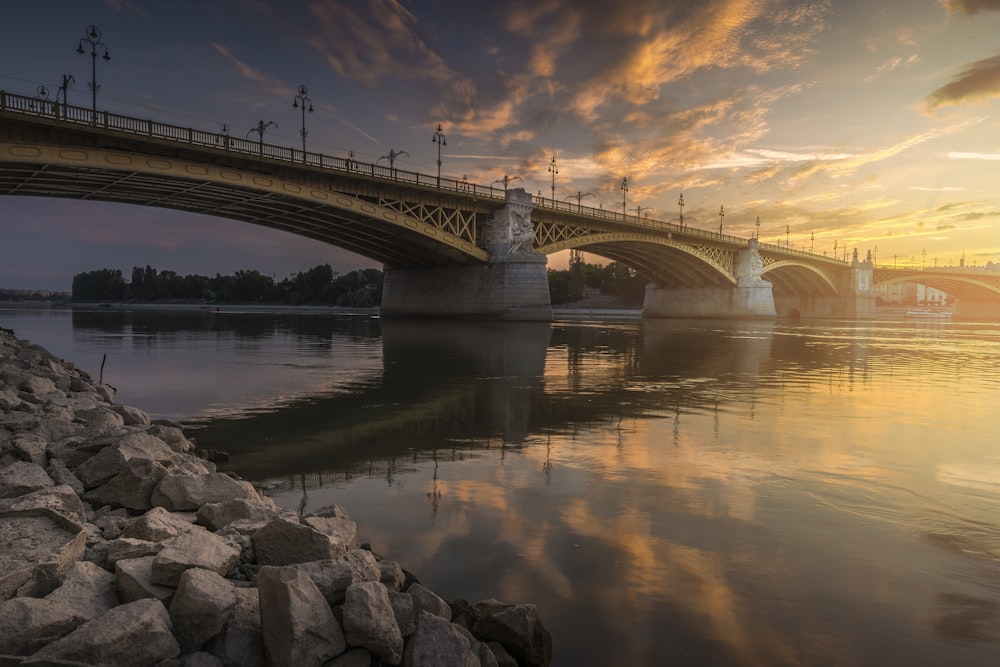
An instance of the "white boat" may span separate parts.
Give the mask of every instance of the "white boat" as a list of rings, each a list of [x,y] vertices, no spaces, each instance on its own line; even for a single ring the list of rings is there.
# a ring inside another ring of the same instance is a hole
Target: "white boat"
[[[950,310],[913,309],[906,312],[905,318],[925,319],[929,318],[934,319],[951,318],[952,314]]]

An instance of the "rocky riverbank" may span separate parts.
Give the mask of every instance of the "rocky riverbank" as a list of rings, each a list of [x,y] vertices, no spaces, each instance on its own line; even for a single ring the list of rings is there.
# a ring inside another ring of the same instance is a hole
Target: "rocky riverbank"
[[[0,667],[19,665],[303,666],[368,667],[382,665],[431,666],[547,666],[551,661],[551,640],[533,605],[521,603],[445,601],[394,562],[357,543],[358,528],[341,506],[331,506],[304,517],[280,508],[249,483],[219,472],[176,424],[151,420],[143,410],[114,403],[114,390],[36,346],[0,328]]]

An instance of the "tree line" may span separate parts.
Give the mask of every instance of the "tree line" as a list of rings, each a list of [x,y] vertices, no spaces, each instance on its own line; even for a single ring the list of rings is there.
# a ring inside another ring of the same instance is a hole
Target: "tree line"
[[[72,300],[77,301],[194,301],[228,303],[260,303],[306,305],[328,305],[352,307],[371,307],[380,305],[383,285],[383,272],[376,269],[360,269],[343,274],[336,274],[327,263],[278,281],[256,270],[241,270],[232,275],[217,274],[213,277],[192,274],[183,276],[168,270],[159,271],[151,266],[134,267],[128,277],[119,269],[103,269],[75,274],[72,284]],[[627,265],[617,262],[604,265],[585,263],[578,254],[573,254],[568,270],[547,270],[551,302],[555,305],[572,302],[592,294],[617,297],[627,304],[641,305],[646,281]]]
[[[262,303],[304,305],[308,304],[356,307],[368,307],[380,305],[384,273],[376,269],[361,269],[337,275],[328,264],[322,264],[279,281],[256,270],[241,270],[232,275],[217,274],[213,277],[192,274],[183,276],[168,270],[159,271],[151,266],[133,267],[130,277],[117,269],[103,269],[75,274],[72,284],[72,300],[77,301],[195,301],[229,303]]]

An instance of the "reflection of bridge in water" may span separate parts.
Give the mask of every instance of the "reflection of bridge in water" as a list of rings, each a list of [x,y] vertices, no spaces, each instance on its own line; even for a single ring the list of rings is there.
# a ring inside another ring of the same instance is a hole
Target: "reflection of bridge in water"
[[[631,418],[664,418],[679,424],[686,414],[724,410],[733,405],[753,405],[761,388],[781,382],[782,368],[789,364],[813,370],[819,381],[864,383],[869,368],[863,341],[816,348],[800,337],[776,335],[774,323],[746,322],[708,328],[695,323],[659,320],[613,326],[551,326],[545,323],[453,323],[382,320],[383,374],[380,382],[369,382],[356,393],[311,397],[273,411],[242,418],[216,420],[189,429],[201,446],[231,452],[231,469],[249,479],[278,481],[279,486],[317,486],[356,476],[382,477],[390,483],[420,461],[462,458],[486,449],[516,450],[525,445],[541,446],[547,437],[596,427],[627,434]]]
[[[545,255],[569,249],[584,250],[629,265],[649,281],[644,308],[646,317],[690,317],[773,318],[777,316],[866,318],[874,316],[874,288],[886,281],[906,280],[945,288],[960,300],[955,318],[1000,317],[1000,286],[989,276],[955,272],[945,281],[941,273],[875,271],[870,262],[834,258],[671,223],[529,195],[522,190],[504,190],[325,155],[214,133],[0,92],[0,194],[101,200],[175,209],[243,221],[285,231],[335,245],[383,263],[386,270],[383,315],[400,316],[551,320]]]

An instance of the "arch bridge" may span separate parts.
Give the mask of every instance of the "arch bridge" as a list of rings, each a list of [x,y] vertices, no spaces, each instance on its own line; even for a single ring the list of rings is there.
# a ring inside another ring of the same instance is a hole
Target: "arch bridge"
[[[852,263],[783,247],[633,215],[527,195],[523,190],[508,190],[285,147],[254,140],[69,105],[0,91],[0,194],[84,199],[169,208],[258,224],[338,246],[382,263],[387,273],[382,313],[390,315],[428,315],[514,319],[550,319],[545,256],[566,249],[580,249],[625,263],[648,280],[646,315],[773,316],[784,308],[817,315],[865,315],[842,303],[850,288]]]

